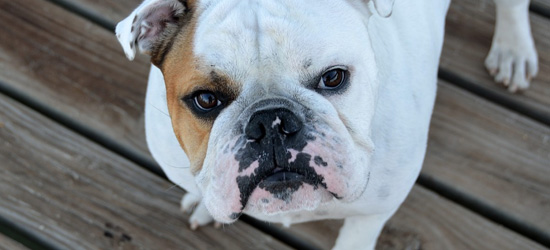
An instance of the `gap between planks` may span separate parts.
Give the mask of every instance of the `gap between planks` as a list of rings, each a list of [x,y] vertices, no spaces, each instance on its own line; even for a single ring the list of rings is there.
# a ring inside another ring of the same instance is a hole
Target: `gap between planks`
[[[26,230],[15,223],[0,216],[0,249],[12,250],[27,249],[32,249],[53,250],[56,248],[52,245],[27,232]]]
[[[473,198],[463,194],[444,184],[421,174],[418,183],[421,185],[482,215],[494,222],[505,225],[511,229],[550,247],[550,237],[544,232],[539,229],[528,226],[497,210],[491,208]],[[438,77],[473,94],[498,104],[516,112],[531,118],[546,125],[550,125],[550,118],[546,114],[530,108],[501,93],[483,87],[451,71],[444,68],[440,68]],[[47,0],[79,15],[91,21],[108,30],[114,30],[115,24],[102,16],[64,0]],[[543,4],[537,1],[532,1],[530,8],[532,12],[548,17],[549,9]]]
[[[542,123],[550,126],[550,117],[549,113],[534,109],[520,101],[518,101],[505,94],[487,88],[461,76],[445,68],[440,67],[438,77],[452,84],[483,98],[499,104],[509,109]],[[100,26],[109,31],[114,32],[115,27],[115,23],[105,17],[76,4],[65,0],[44,0],[59,6],[84,18]],[[531,12],[550,18],[550,4],[540,1],[532,1],[529,9]],[[539,51],[539,53],[543,53],[543,51]]]
[[[550,18],[550,2],[542,2],[538,1],[536,2],[532,2],[529,8],[529,10],[543,16],[547,18]]]
[[[530,118],[545,125],[550,126],[550,118],[547,114],[531,108],[516,100],[507,96],[507,95],[500,92],[492,91],[469,80],[449,70],[442,68],[440,68],[438,72],[438,78],[446,81],[456,86],[477,96],[507,108],[512,111],[516,112],[516,113]]]
[[[465,237],[469,239],[453,243],[467,248],[483,245],[483,242],[492,242],[491,245],[504,249],[508,248],[513,249],[517,247],[521,249],[537,249],[541,247],[527,240],[523,240],[513,232],[497,226],[465,209],[459,207],[429,191],[418,186],[413,189],[412,195],[407,199],[413,202],[408,204],[408,209],[400,210],[395,218],[401,218],[391,220],[386,231],[392,237],[382,237],[381,242],[395,247],[395,241],[399,243],[399,239],[394,239],[398,236],[406,236],[406,243],[415,243],[411,246],[424,246],[428,249],[441,249],[442,244],[445,246],[453,246],[452,240],[447,240],[442,242],[437,238],[423,239],[423,230],[429,231],[433,234],[442,230],[452,239],[457,237],[462,238],[462,235],[471,233],[473,229],[476,233]],[[134,183],[134,186],[142,186],[139,184],[145,182],[145,176],[140,176],[143,171],[135,171],[140,169],[125,169],[122,165],[126,165],[123,158],[117,158],[121,162],[117,162],[116,157],[108,156],[113,154],[98,145],[93,145],[93,142],[85,142],[85,139],[81,136],[60,126],[53,121],[20,104],[4,99],[0,97],[0,106],[4,106],[3,110],[7,115],[8,119],[5,128],[9,131],[3,131],[5,135],[11,135],[10,130],[28,136],[25,138],[34,138],[30,141],[17,139],[12,141],[18,144],[28,144],[32,142],[32,147],[38,148],[42,148],[41,144],[48,143],[53,141],[52,149],[58,149],[51,152],[67,152],[63,149],[69,148],[69,151],[65,154],[76,155],[75,152],[84,152],[83,148],[91,148],[91,152],[105,152],[100,161],[99,166],[109,163],[97,171],[88,171],[82,172],[85,166],[75,167],[69,167],[65,170],[51,170],[60,168],[55,166],[51,166],[46,168],[43,173],[48,173],[55,176],[62,175],[70,175],[74,177],[73,171],[80,177],[73,181],[70,177],[69,180],[62,177],[57,180],[65,186],[69,184],[75,187],[70,190],[77,190],[70,195],[68,200],[73,200],[69,204],[63,205],[71,207],[76,204],[82,202],[77,197],[83,195],[80,189],[84,186],[89,186],[92,182],[96,186],[102,187],[99,193],[104,194],[109,194],[108,189],[119,184],[114,184],[105,186],[106,183],[115,183],[108,178],[117,179],[123,183],[130,182]],[[149,206],[159,203],[159,199],[167,197],[153,197],[157,201],[143,201],[148,199],[149,195],[139,195],[140,198],[136,202],[139,211],[158,211]],[[15,182],[20,183],[24,186],[29,185],[25,190],[36,188],[38,184],[31,183],[53,182],[57,181],[48,177],[36,181],[32,181],[25,183],[25,181],[13,180]],[[66,188],[60,187],[55,187],[46,194],[40,194],[36,197],[44,197],[64,195]],[[123,218],[119,223],[123,223],[126,227],[137,228],[134,232],[145,225],[156,225],[161,222],[157,221],[153,224],[150,219],[138,225],[132,226],[126,222],[129,220]],[[122,195],[118,195],[120,190],[114,190],[111,194],[117,194],[114,198],[113,195],[107,195],[107,203],[113,202],[113,199],[122,199],[125,197],[124,192],[135,192],[131,190],[123,190]],[[425,220],[426,217],[414,215],[423,213],[426,209],[430,210],[429,214],[436,217],[439,224],[433,226],[433,221]],[[117,207],[121,205],[123,211],[134,212],[130,214],[135,214],[134,205],[123,202],[119,204],[110,205]],[[81,158],[67,160],[67,166],[72,165],[75,160],[79,162],[83,161],[94,162],[99,159],[97,155],[87,160]],[[109,217],[115,216],[117,219],[120,215],[109,212],[104,219],[98,221],[110,221]],[[169,200],[163,203],[172,204],[177,198],[172,195],[168,195]],[[37,218],[51,218],[51,215],[58,212],[45,212],[46,216],[40,216]],[[412,221],[404,228],[400,221],[407,220]],[[463,223],[467,224],[475,222],[475,226],[465,226],[463,227],[457,226]],[[172,225],[172,227],[178,227],[182,226],[181,219],[176,219],[178,225]],[[56,199],[46,198],[57,205],[60,200]],[[80,212],[76,212],[72,220],[80,218]],[[25,126],[31,120],[35,123],[44,125],[40,127],[33,124],[29,124]],[[146,190],[151,190],[152,194],[159,194],[158,187],[156,191],[146,188]],[[71,244],[75,240],[74,237],[65,242]],[[176,216],[172,208],[172,211],[165,215]],[[332,238],[337,230],[330,232],[332,235],[325,235]],[[428,202],[434,206],[426,207],[422,206]],[[38,153],[31,157],[42,159]],[[85,185],[79,184],[79,180],[85,180]],[[80,211],[82,205],[77,205],[77,211]],[[99,191],[86,189],[89,193]],[[96,201],[91,204],[101,202],[96,199],[89,199]],[[16,155],[15,159],[20,159],[21,155]],[[36,201],[27,201],[33,204],[37,204]],[[133,237],[139,241],[142,237]],[[414,204],[411,211],[409,204]],[[19,176],[28,181],[27,177]],[[83,215],[88,216],[87,212],[83,212]],[[48,211],[52,208],[47,208],[43,211]],[[61,225],[66,225],[67,219]],[[74,222],[72,222],[70,227],[74,227]],[[501,238],[508,239],[504,241],[500,241]],[[27,119],[24,117],[29,117],[34,119]],[[29,165],[23,168],[29,169]],[[134,171],[138,174],[130,174]],[[59,162],[64,164],[65,160]],[[127,218],[133,218],[136,216],[131,216]],[[300,246],[307,246],[304,243]],[[7,185],[16,186],[9,183]],[[32,206],[35,210],[37,206]],[[54,206],[54,210],[59,209]],[[6,102],[11,105],[5,105]],[[13,150],[18,147],[12,147]],[[151,184],[145,185],[151,187]],[[32,226],[37,223],[31,223]],[[306,247],[307,250],[312,248]],[[31,129],[31,133],[27,132]],[[157,179],[157,183],[159,178],[152,178]],[[99,209],[103,210],[101,206]],[[88,241],[87,244],[92,243]]]
[[[53,2],[55,2],[54,0]],[[92,136],[93,138],[93,135]]]
[[[548,233],[539,228],[528,225],[519,219],[512,217],[508,214],[496,208],[490,206],[474,197],[467,195],[444,183],[436,179],[421,173],[418,178],[416,183],[421,186],[438,194],[455,203],[460,205],[465,208],[476,213],[494,223],[499,224],[505,227],[537,242],[549,248],[550,248],[550,237]]]
[[[0,176],[2,189],[0,213],[4,218],[0,219],[0,233],[25,244],[32,249],[89,248],[100,248],[117,247],[125,249],[157,247],[171,249],[180,246],[202,249],[247,248],[250,244],[260,246],[264,249],[288,249],[287,245],[245,223],[240,222],[221,229],[206,226],[194,232],[189,229],[187,221],[189,216],[181,213],[178,202],[183,192],[167,181],[148,172],[141,167],[87,139],[74,131],[65,128],[55,121],[0,93],[0,116],[4,125],[0,129],[0,136],[3,140],[3,148],[7,153],[0,156],[7,172]],[[173,218],[166,222],[165,217]],[[29,150],[31,154],[21,148]]]

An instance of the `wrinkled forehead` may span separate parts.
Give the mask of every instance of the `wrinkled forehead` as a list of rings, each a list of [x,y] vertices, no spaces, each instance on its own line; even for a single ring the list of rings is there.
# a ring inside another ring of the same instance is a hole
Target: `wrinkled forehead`
[[[244,81],[252,76],[258,78],[284,74],[288,77],[299,77],[300,74],[323,70],[332,65],[352,64],[362,56],[358,52],[368,44],[367,31],[361,15],[346,1],[320,0],[212,0],[210,1],[201,1],[198,7],[201,13],[198,20],[194,39],[194,53],[203,63],[222,71],[239,82]]]

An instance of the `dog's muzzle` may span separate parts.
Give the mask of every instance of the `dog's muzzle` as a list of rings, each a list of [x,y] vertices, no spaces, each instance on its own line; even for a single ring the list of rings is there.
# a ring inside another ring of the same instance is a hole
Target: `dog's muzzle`
[[[244,134],[248,142],[246,147],[242,148],[236,155],[236,159],[239,163],[239,172],[245,171],[251,165],[252,161],[258,161],[258,166],[250,176],[237,176],[237,181],[241,194],[241,203],[244,208],[253,190],[258,187],[269,192],[275,197],[282,200],[288,201],[289,197],[305,183],[316,187],[320,185],[324,186],[323,177],[318,175],[310,165],[311,156],[307,154],[298,154],[293,160],[289,149],[300,153],[308,142],[316,138],[307,135],[307,130],[301,118],[285,107],[278,107],[256,111],[251,115],[248,123],[245,128]]]

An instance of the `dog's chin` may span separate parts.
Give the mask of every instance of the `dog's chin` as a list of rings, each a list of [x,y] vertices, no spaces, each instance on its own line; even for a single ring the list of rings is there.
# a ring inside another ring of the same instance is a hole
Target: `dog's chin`
[[[297,181],[294,183],[290,182],[280,183],[261,183],[253,190],[243,211],[244,212],[253,216],[256,215],[268,215],[268,216],[294,212],[299,211],[313,211],[323,204],[332,201],[335,196],[323,187],[315,187],[309,184]]]

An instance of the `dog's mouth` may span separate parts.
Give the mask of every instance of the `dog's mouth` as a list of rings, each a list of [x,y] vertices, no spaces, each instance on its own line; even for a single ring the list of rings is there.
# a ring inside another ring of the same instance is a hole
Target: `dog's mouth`
[[[241,203],[243,211],[247,205],[249,199],[253,192],[258,189],[267,192],[274,198],[282,201],[286,203],[290,203],[292,195],[306,184],[308,184],[315,190],[320,188],[327,189],[323,176],[317,174],[313,168],[308,166],[301,166],[297,167],[277,167],[273,170],[262,173],[258,173],[252,178],[240,179],[242,186],[243,182],[247,181],[247,187],[241,189]],[[332,194],[334,197],[338,197],[336,195]]]
[[[304,175],[294,172],[286,171],[281,168],[278,168],[270,175],[263,179],[262,183],[266,184],[286,182],[301,181],[305,181],[306,179]]]
[[[287,171],[281,170],[277,171],[276,169],[273,174],[268,176],[261,181],[258,186],[259,187],[268,191],[275,195],[279,193],[288,192],[290,188],[290,190],[296,190],[305,183],[313,183],[317,181],[313,180],[309,180],[303,175],[298,173]]]
[[[284,144],[263,146],[249,141],[239,144],[238,151],[234,154],[227,154],[231,159],[227,160],[232,168],[217,168],[216,176],[225,177],[221,182],[222,186],[215,182],[207,191],[206,197],[212,197],[206,201],[206,206],[218,216],[217,220],[231,222],[235,221],[243,213],[266,219],[272,216],[290,216],[301,211],[307,211],[311,212],[328,204],[340,200],[345,202],[349,195],[349,178],[346,172],[347,161],[335,157],[330,149],[325,147],[324,140],[319,142],[306,143],[305,147],[298,150],[288,147]],[[222,158],[220,166],[224,163]]]

